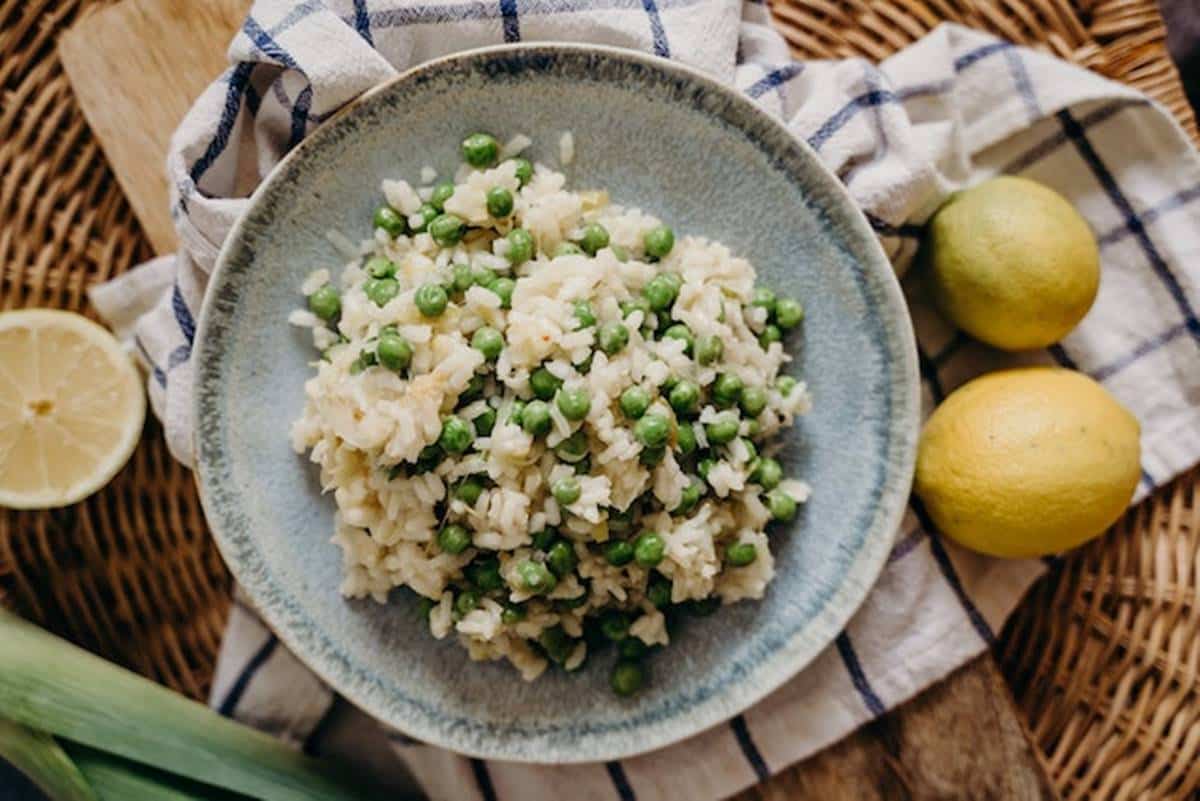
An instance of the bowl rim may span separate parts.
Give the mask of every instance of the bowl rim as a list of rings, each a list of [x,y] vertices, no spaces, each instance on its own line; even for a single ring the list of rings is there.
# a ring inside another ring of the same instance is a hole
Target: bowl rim
[[[296,657],[326,684],[369,715],[418,740],[468,757],[528,764],[567,765],[625,759],[682,742],[739,715],[795,677],[831,645],[863,603],[881,575],[912,490],[920,415],[920,376],[915,336],[908,307],[894,270],[867,219],[840,179],[828,168],[810,145],[737,89],[690,65],[622,47],[571,42],[537,41],[484,46],[456,52],[415,65],[353,98],[320,125],[326,130],[398,84],[453,65],[515,53],[579,56],[600,55],[637,64],[694,82],[733,101],[746,114],[781,132],[818,169],[833,202],[824,206],[829,210],[840,204],[848,211],[844,221],[870,252],[868,260],[854,259],[866,270],[877,272],[887,309],[898,317],[895,330],[902,359],[897,371],[907,380],[907,393],[896,397],[903,401],[890,427],[894,432],[889,438],[901,457],[885,473],[900,474],[886,485],[876,507],[875,521],[841,581],[806,627],[791,634],[785,647],[755,667],[756,682],[744,682],[734,704],[718,704],[708,700],[678,716],[673,730],[658,724],[651,735],[601,751],[561,754],[545,760],[504,746],[505,738],[493,738],[496,749],[471,748],[423,721],[399,718],[380,705],[369,687],[360,692],[352,678],[363,667],[311,652],[303,639],[288,628],[283,611],[262,600],[270,595],[261,585],[274,583],[264,575],[261,553],[254,553],[254,564],[233,558],[234,548],[221,528],[222,516],[211,497],[201,436],[202,425],[204,359],[210,348],[215,303],[209,302],[209,294],[232,268],[233,255],[257,206],[292,161],[316,145],[311,132],[281,158],[256,187],[219,249],[197,325],[194,350],[198,359],[192,400],[194,475],[205,517],[222,557],[239,585],[246,590],[263,622]],[[811,627],[819,624],[821,645],[800,659],[787,659]]]

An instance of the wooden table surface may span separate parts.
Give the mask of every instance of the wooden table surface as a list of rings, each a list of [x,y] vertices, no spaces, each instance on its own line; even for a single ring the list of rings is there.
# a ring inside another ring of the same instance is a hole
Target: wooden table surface
[[[249,3],[245,0],[206,0],[197,3],[166,0],[127,0],[84,18],[61,38],[58,52],[89,122],[156,251],[171,252],[176,242],[168,211],[167,184],[163,168],[169,136],[196,96],[225,65],[224,52]],[[877,799],[1018,799],[1022,801],[1050,801],[1057,797],[1022,724],[992,656],[986,653],[925,693],[820,754],[745,792],[739,799],[802,799],[870,801]]]

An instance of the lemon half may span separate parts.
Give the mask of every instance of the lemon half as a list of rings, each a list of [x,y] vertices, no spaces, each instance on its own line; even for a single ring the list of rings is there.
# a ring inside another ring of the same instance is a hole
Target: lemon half
[[[0,313],[0,506],[17,509],[52,508],[75,503],[103,487],[128,460],[140,436],[146,411],[141,379],[131,359],[107,330],[79,315],[56,310],[32,309]]]

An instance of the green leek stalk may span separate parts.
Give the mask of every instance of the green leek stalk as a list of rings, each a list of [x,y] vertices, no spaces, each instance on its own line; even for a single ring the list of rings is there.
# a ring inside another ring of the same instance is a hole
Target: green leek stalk
[[[15,722],[181,776],[266,801],[359,801],[367,797],[352,787],[348,779],[322,761],[307,757],[265,734],[236,723],[199,704],[87,652],[7,612],[0,610],[0,713]]]
[[[88,781],[51,735],[5,720],[0,720],[0,756],[29,778],[44,794],[54,801],[97,801],[97,797]]]
[[[246,796],[205,785],[75,743],[65,742],[63,746],[93,788],[100,801],[253,801]]]

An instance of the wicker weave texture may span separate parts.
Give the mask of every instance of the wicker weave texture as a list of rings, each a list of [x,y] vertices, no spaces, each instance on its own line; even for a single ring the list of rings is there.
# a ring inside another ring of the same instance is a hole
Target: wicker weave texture
[[[1061,561],[1031,593],[1004,634],[1000,652],[1007,675],[1065,799],[1183,798],[1200,786],[1200,729],[1197,547],[1200,536],[1199,470],[1186,476],[1126,517],[1107,536]],[[79,505],[49,513],[0,512],[0,592],[19,612],[193,697],[206,694],[229,602],[230,579],[206,530],[190,475],[170,459],[159,426],[150,422],[132,462],[107,489]],[[51,306],[88,312],[84,290],[150,256],[150,250],[78,109],[53,47],[56,36],[78,18],[111,0],[0,0],[0,307]],[[1145,91],[1171,111],[1195,139],[1196,125],[1166,51],[1161,18],[1152,0],[773,0],[770,8],[799,58],[862,56],[878,61],[945,20],[959,21],[1053,53]]]
[[[151,421],[129,465],[108,488],[79,505],[51,512],[0,512],[0,585],[8,602],[23,614],[95,650],[194,697],[207,693],[228,605],[230,578],[206,529],[190,475],[169,457],[161,429]],[[78,0],[3,0],[0,11],[0,307],[48,306],[88,312],[85,289],[151,257],[151,252],[74,99],[55,50],[55,37],[79,16],[102,5]]]

